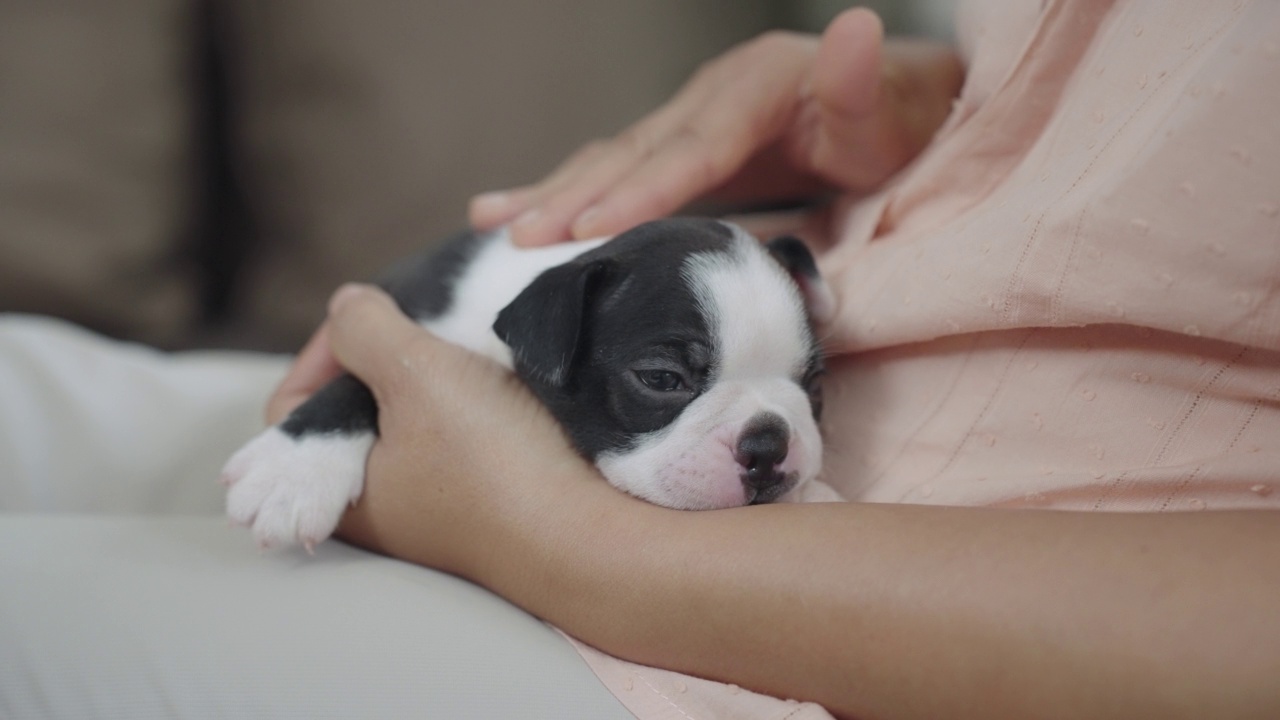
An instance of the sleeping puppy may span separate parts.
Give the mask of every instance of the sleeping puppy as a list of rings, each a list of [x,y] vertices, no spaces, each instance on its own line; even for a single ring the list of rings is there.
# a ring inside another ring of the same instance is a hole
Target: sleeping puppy
[[[783,237],[764,245],[735,225],[708,219],[667,219],[644,224],[615,237],[535,249],[515,249],[504,232],[461,234],[437,251],[394,268],[380,283],[407,314],[436,335],[501,362],[522,378],[565,429],[573,444],[617,488],[655,504],[682,509],[713,509],[784,500],[840,499],[816,480],[823,450],[817,424],[821,409],[822,354],[811,324],[831,313],[832,301],[807,248],[797,238]],[[278,425],[259,434],[228,461],[222,473],[230,519],[251,526],[262,547],[302,542],[308,549],[331,534],[346,506],[361,494],[366,458],[377,436],[377,407],[370,391],[355,377],[345,374],[325,386]]]

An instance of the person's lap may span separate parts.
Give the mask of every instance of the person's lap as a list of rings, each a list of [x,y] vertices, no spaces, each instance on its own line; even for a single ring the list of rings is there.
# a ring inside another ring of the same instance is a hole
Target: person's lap
[[[489,717],[631,717],[555,631],[503,601],[455,578],[328,541],[311,557],[299,550],[257,554],[248,533],[228,528],[220,513],[220,491],[215,482],[219,462],[258,428],[262,401],[284,370],[286,359],[221,353],[170,356],[105,341],[72,328],[31,318],[0,316],[0,547],[0,717],[342,716]]]

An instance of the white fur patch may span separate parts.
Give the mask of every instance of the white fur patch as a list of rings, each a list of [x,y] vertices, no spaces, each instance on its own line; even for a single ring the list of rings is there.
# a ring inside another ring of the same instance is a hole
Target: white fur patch
[[[804,370],[812,350],[803,298],[795,282],[754,238],[735,226],[731,226],[735,235],[734,253],[729,254],[711,253],[692,256],[686,263],[684,274],[697,296],[701,311],[713,333],[719,349],[719,381],[793,375]]]
[[[498,314],[539,275],[546,270],[564,263],[604,243],[608,237],[535,248],[516,248],[511,241],[506,228],[497,231],[498,237],[484,245],[458,281],[449,310],[440,317],[420,321],[423,327],[445,340],[486,356],[511,369],[512,365],[511,350],[496,336],[492,328]]]
[[[734,454],[737,442],[751,419],[764,412],[776,414],[786,421],[791,431],[787,457],[778,470],[794,480],[795,489],[814,479],[821,464],[822,442],[805,393],[788,378],[775,378],[750,382],[721,382],[691,403],[673,424],[642,439],[633,449],[618,453],[602,453],[597,459],[597,465],[612,485],[640,498],[662,506],[691,510],[715,509],[745,505],[748,499],[741,477],[743,472]]]
[[[366,460],[375,438],[370,432],[354,436],[335,434],[309,435],[296,439],[272,426],[257,436],[234,455],[223,468],[222,481],[228,485],[227,514],[233,522],[251,527],[261,547],[281,546],[301,543],[309,549],[332,534],[345,510],[362,493]]]

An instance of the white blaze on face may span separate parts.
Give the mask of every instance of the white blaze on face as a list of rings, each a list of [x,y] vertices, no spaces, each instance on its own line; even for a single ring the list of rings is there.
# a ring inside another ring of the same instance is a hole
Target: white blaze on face
[[[803,300],[793,280],[754,238],[735,228],[735,243],[731,253],[708,253],[692,256],[685,265],[684,276],[697,297],[716,350],[712,385],[689,405],[672,425],[642,438],[635,448],[624,452],[601,454],[596,463],[612,484],[636,496],[659,505],[684,509],[711,509],[744,505],[747,499],[734,451],[744,428],[755,417],[769,412],[785,420],[791,437],[787,456],[779,469],[802,484],[815,478],[821,462],[821,440],[807,394],[795,380],[805,371],[812,349]]]

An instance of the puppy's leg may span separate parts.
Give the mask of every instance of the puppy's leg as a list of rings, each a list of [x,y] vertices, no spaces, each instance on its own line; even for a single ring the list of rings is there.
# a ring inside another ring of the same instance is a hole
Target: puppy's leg
[[[362,494],[366,458],[377,436],[377,406],[368,388],[352,376],[345,374],[332,382],[299,407],[281,425],[267,429],[234,455],[223,468],[222,481],[229,486],[226,509],[232,521],[252,527],[260,546],[301,543],[309,548],[332,534],[345,508]],[[436,249],[411,256],[384,273],[377,283],[396,300],[403,313],[419,321],[441,316],[453,308],[455,285],[482,246],[499,238],[499,234],[464,231],[448,239]]]
[[[328,384],[290,414],[283,422],[262,432],[234,455],[223,468],[221,481],[228,486],[227,513],[233,522],[251,527],[260,546],[267,547],[301,543],[309,549],[332,534],[346,507],[362,493],[366,459],[377,435],[377,408],[369,389],[353,376],[343,375]]]

